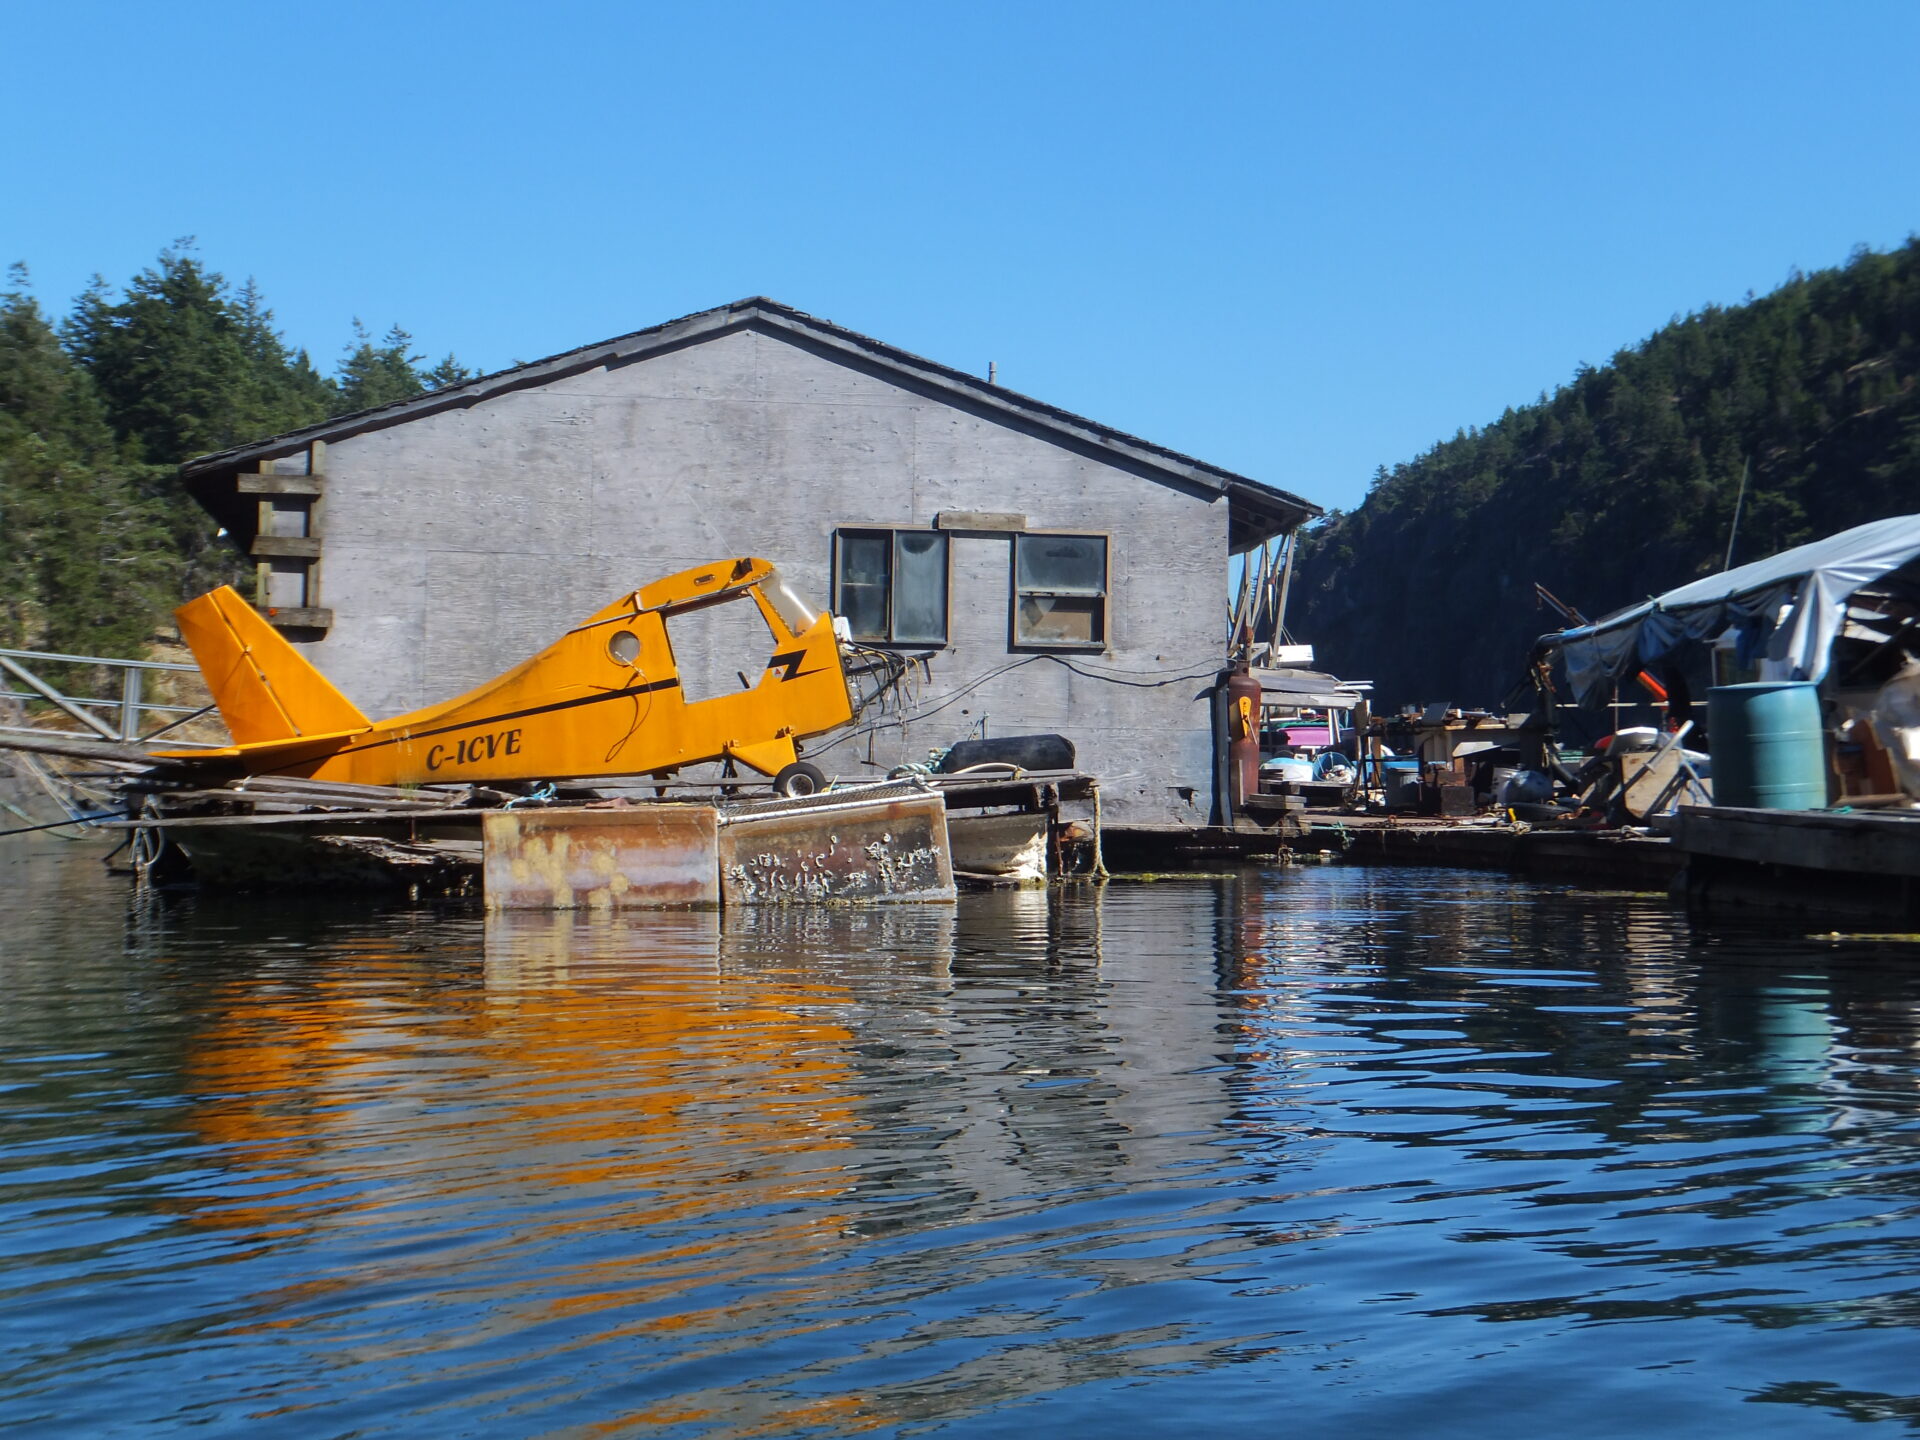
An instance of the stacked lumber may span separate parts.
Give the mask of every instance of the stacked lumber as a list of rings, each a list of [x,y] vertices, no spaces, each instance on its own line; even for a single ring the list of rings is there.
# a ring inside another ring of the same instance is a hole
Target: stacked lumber
[[[241,805],[254,814],[292,814],[316,811],[344,811],[400,815],[438,812],[466,806],[474,800],[490,798],[466,786],[419,788],[376,786],[312,780],[296,777],[264,775],[242,778],[214,788],[170,789],[158,793],[163,810],[170,813],[212,805]]]

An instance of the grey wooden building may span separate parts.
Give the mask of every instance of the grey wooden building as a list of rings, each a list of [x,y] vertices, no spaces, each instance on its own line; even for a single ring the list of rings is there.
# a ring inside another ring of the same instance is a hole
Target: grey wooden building
[[[1144,827],[1205,825],[1213,797],[1215,741],[1208,690],[1225,654],[1229,556],[1289,533],[1319,511],[1301,498],[1036,401],[765,299],[756,297],[404,401],[189,462],[185,483],[258,565],[259,600],[313,662],[368,714],[385,715],[447,697],[498,674],[622,592],[714,558],[752,554],[775,560],[797,594],[847,617],[863,643],[897,651],[914,662],[893,706],[808,752],[829,774],[872,776],[968,736],[1058,731],[1076,742],[1082,767],[1101,774],[1109,824]],[[765,665],[764,640],[717,632],[673,638],[690,699]]]

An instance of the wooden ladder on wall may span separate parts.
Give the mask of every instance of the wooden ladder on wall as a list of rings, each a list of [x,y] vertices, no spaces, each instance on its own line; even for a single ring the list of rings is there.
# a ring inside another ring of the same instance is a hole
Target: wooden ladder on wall
[[[305,473],[284,473],[278,467],[282,461],[262,461],[258,473],[237,476],[238,494],[255,496],[258,504],[256,527],[249,551],[255,565],[254,603],[267,620],[280,629],[325,630],[332,625],[332,612],[321,603],[322,532],[326,478],[324,471],[326,442],[316,440],[307,448]]]

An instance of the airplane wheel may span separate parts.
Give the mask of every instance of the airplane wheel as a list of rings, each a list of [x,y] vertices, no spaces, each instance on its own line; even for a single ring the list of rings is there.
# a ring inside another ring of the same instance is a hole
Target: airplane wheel
[[[811,763],[800,761],[785,767],[773,778],[772,787],[775,794],[783,798],[802,798],[814,795],[823,790],[827,783],[827,778],[823,771]]]

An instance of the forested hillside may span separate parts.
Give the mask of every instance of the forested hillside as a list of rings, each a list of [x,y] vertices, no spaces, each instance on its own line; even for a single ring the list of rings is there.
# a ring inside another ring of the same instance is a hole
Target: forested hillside
[[[211,523],[178,487],[174,469],[182,459],[470,378],[452,357],[423,370],[409,335],[396,326],[378,343],[358,325],[332,376],[320,374],[306,352],[289,348],[252,283],[235,292],[183,244],[165,252],[117,296],[98,280],[57,325],[29,292],[27,270],[17,264],[0,302],[0,646],[110,655],[137,655],[180,600],[231,576],[239,558],[216,540]]]
[[[1535,603],[1536,581],[1593,618],[1723,567],[1744,466],[1751,474],[1735,543],[1735,564],[1881,516],[1920,509],[1920,238],[1891,253],[1858,252],[1845,267],[1797,277],[1764,298],[1687,316],[1553,393],[1378,474],[1363,506],[1324,522],[1303,545],[1288,625],[1336,674],[1376,680],[1381,700],[1496,704],[1520,676],[1530,641],[1558,623]]]

